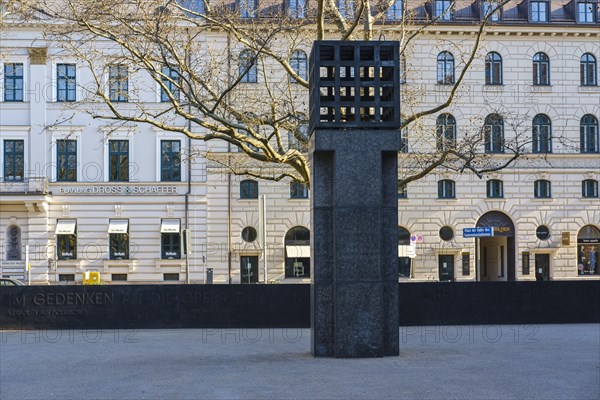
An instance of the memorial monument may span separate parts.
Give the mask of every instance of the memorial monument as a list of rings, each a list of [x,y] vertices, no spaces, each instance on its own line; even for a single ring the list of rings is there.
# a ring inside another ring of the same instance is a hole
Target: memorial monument
[[[399,43],[394,41],[315,41],[310,58],[310,152],[312,163],[311,228],[311,277],[311,349],[314,356],[351,358],[399,355],[398,284],[398,222],[397,199],[398,153],[400,145]]]

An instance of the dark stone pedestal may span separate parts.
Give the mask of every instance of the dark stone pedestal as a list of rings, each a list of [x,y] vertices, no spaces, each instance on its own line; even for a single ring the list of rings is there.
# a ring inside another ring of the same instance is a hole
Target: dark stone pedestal
[[[312,218],[311,241],[312,245],[311,264],[311,318],[313,355],[356,358],[399,355],[398,282],[397,257],[398,253],[397,162],[400,134],[398,130],[330,130],[316,129],[310,140],[312,163],[312,187],[311,204]]]

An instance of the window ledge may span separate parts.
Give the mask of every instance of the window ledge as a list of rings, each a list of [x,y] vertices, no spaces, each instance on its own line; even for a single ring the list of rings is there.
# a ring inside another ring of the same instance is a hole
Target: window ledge
[[[504,197],[487,197],[482,200],[486,201],[506,201],[506,198]]]
[[[130,272],[134,271],[138,264],[139,264],[139,260],[135,259],[116,259],[114,260],[110,259],[102,260],[104,269],[104,272],[108,272],[110,267],[128,267]]]
[[[531,92],[538,93],[551,93],[553,92],[553,88],[552,85],[531,85]]]
[[[547,198],[537,198],[533,197],[535,198],[530,199],[535,202],[554,202],[555,199],[553,197]]]
[[[186,260],[184,259],[171,259],[173,260],[165,259],[155,259],[155,265],[156,271],[160,271],[162,266],[163,267],[179,267],[181,271],[181,272],[185,272],[185,268]]]
[[[598,85],[594,86],[579,86],[579,92],[582,93],[600,93],[600,86],[596,86]]]
[[[436,198],[437,201],[441,201],[454,202],[458,202],[459,199],[457,198]]]

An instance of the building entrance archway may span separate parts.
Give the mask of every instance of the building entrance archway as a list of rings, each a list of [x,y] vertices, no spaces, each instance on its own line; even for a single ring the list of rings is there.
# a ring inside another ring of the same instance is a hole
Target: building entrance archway
[[[490,211],[480,217],[475,227],[493,227],[494,237],[483,237],[475,240],[478,253],[477,268],[477,281],[516,281],[515,252],[515,226],[509,217],[504,213],[497,211]]]

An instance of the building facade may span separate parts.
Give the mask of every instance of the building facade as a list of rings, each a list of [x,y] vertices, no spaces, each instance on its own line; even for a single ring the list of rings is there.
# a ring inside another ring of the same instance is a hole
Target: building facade
[[[2,36],[0,120],[2,178],[0,184],[0,273],[41,284],[69,281],[81,282],[86,271],[99,271],[105,283],[212,282],[216,283],[301,282],[310,280],[310,192],[306,187],[290,180],[275,182],[233,174],[222,160],[243,160],[244,156],[225,142],[199,142],[143,124],[112,123],[90,117],[81,91],[91,76],[77,59],[65,57],[58,48],[40,45],[40,27],[23,25],[7,29]],[[417,160],[476,131],[481,139],[473,143],[473,151],[490,164],[511,160],[513,146],[520,146],[523,155],[504,168],[480,175],[439,167],[423,178],[398,188],[400,281],[486,281],[600,279],[600,137],[600,87],[598,83],[600,44],[597,1],[513,1],[493,17],[473,62],[449,108],[423,118],[400,133],[407,144],[399,156],[400,178],[415,170]],[[440,18],[404,50],[403,107],[418,111],[445,102],[461,73],[475,31],[489,2],[458,2],[450,11],[444,2],[397,2],[386,23],[386,40],[399,36],[399,20],[410,13],[416,20],[428,13]],[[116,99],[135,85],[140,88],[138,101],[160,110],[163,92],[150,78],[140,73],[115,81],[108,94]],[[310,43],[302,43],[293,66],[304,75]],[[222,32],[207,32],[204,41],[223,42]],[[258,84],[251,77],[241,83],[250,91]],[[114,76],[127,76],[127,70],[114,70]],[[301,146],[290,138],[289,146]],[[255,169],[270,168],[257,163]]]

